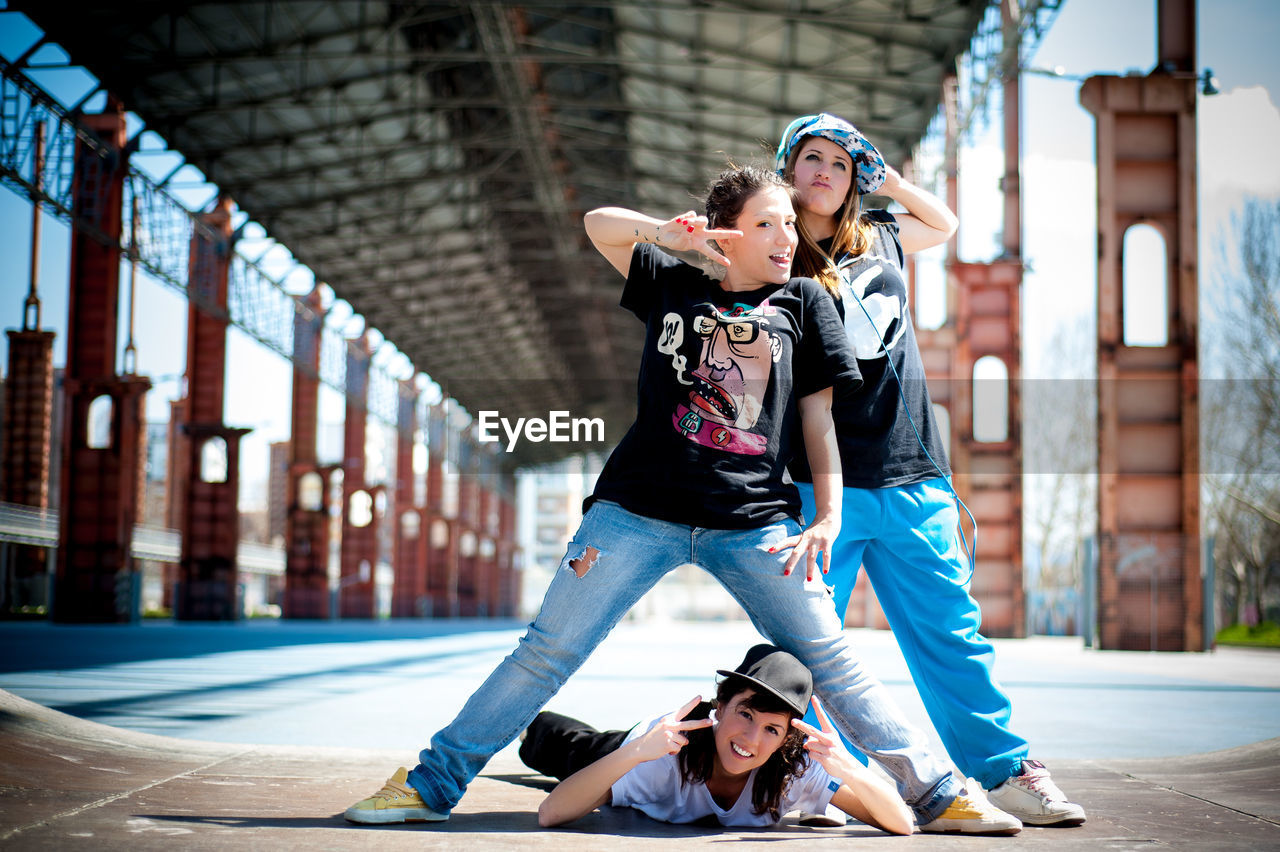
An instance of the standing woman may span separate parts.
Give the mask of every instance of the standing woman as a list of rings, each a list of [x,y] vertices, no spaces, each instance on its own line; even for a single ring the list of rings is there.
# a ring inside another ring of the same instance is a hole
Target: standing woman
[[[850,122],[824,113],[796,118],[783,134],[777,152],[776,167],[796,186],[801,240],[795,273],[817,278],[835,297],[864,379],[860,389],[837,400],[833,407],[844,480],[843,523],[829,566],[838,611],[843,617],[860,568],[864,567],[901,649],[927,711],[949,753],[961,770],[988,788],[991,802],[1024,822],[1037,825],[1084,823],[1084,808],[1068,801],[1040,762],[1028,759],[1028,742],[1009,730],[1010,701],[992,676],[993,648],[979,632],[980,608],[970,594],[971,569],[958,534],[959,515],[944,446],[936,424],[910,315],[903,267],[904,256],[942,243],[955,232],[959,221],[940,199],[903,179]],[[799,452],[792,467],[807,514],[813,507],[813,479]],[[863,196],[878,191],[906,209],[905,215],[863,209]]]
[[[814,280],[790,277],[797,239],[791,189],[776,173],[762,168],[735,168],[724,172],[708,191],[705,217],[689,213],[665,220],[618,208],[600,208],[585,215],[586,232],[597,249],[626,279],[620,303],[647,326],[639,373],[636,421],[610,456],[537,616],[517,646],[470,698],[452,723],[434,735],[413,771],[398,770],[378,793],[347,808],[346,819],[364,824],[444,820],[489,758],[515,738],[644,593],[680,564],[700,564],[730,591],[762,633],[807,666],[831,716],[862,750],[888,769],[921,823],[934,829],[1016,833],[1022,824],[980,799],[971,804],[946,762],[928,752],[922,733],[907,724],[883,685],[864,672],[823,583],[814,580],[815,562],[839,533],[840,474],[830,410],[833,386],[844,390],[860,381],[834,305]],[[784,470],[804,431],[817,511],[802,532],[799,496]],[[701,252],[728,267],[720,282],[662,249]],[[981,813],[982,819],[953,827],[944,814],[961,807]]]

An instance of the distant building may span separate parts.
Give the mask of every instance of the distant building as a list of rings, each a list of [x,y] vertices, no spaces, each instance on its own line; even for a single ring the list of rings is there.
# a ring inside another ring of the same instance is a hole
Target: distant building
[[[567,544],[581,522],[583,499],[592,492],[603,465],[603,458],[596,454],[569,457],[559,462],[534,469],[520,475],[518,485],[518,522],[517,539],[523,552],[523,571],[521,612],[531,614],[536,612],[546,588],[563,558]]]
[[[144,525],[162,527],[166,525],[166,510],[169,445],[169,421],[162,422],[148,422],[145,427],[146,444],[145,451],[144,486],[141,511],[138,522]]]
[[[272,543],[284,543],[287,510],[288,475],[290,460],[290,449],[291,445],[289,441],[271,442],[269,446],[268,504],[267,542]]]

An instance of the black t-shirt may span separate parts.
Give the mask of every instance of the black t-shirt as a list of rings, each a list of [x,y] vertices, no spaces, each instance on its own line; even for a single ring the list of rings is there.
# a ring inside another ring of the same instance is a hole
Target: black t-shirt
[[[910,313],[903,267],[904,255],[898,236],[898,225],[890,212],[875,209],[863,215],[874,224],[875,237],[871,248],[856,258],[840,258],[842,299],[836,300],[848,339],[855,352],[863,379],[861,388],[834,401],[833,410],[845,486],[860,488],[896,487],[950,474],[945,447],[938,430]],[[797,481],[812,480],[802,449],[797,451],[790,470]],[[888,367],[886,351],[901,382]],[[830,240],[822,242],[823,250],[830,251]]]
[[[833,301],[813,279],[799,278],[747,292],[728,292],[702,271],[647,244],[636,245],[621,303],[647,325],[639,373],[637,418],[606,463],[591,499],[610,500],[639,515],[705,528],[750,529],[792,518],[801,521],[798,493],[785,469],[801,435],[797,399],[832,386],[839,395],[860,384],[857,364],[845,339]]]

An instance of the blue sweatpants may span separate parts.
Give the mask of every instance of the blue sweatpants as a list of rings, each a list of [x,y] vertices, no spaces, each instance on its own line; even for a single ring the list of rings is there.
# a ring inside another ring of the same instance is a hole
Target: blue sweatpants
[[[832,550],[832,567],[825,580],[834,587],[837,612],[844,616],[861,565],[865,570],[895,636],[927,712],[953,762],[989,790],[1017,772],[1028,751],[1027,741],[1008,730],[1011,703],[993,676],[994,648],[979,632],[981,608],[969,593],[970,567],[958,534],[958,509],[947,480],[939,478],[902,487],[877,489],[843,488],[842,531]],[[815,501],[812,485],[798,483],[806,519],[814,517]]]

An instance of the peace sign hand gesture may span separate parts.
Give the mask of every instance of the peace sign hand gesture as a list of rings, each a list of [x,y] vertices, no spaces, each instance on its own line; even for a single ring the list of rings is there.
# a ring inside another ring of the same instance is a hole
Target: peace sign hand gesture
[[[865,767],[848,752],[816,695],[811,698],[812,704],[821,726],[821,730],[815,728],[798,718],[792,720],[792,726],[806,734],[805,748],[813,758],[833,777],[848,778],[859,771],[866,771]]]
[[[819,730],[799,719],[792,720],[792,726],[806,734],[805,748],[831,777],[841,779],[841,785],[832,796],[831,803],[862,822],[879,827],[891,833],[909,835],[914,831],[914,816],[894,787],[889,784],[856,759],[848,752],[817,697],[813,695],[812,704],[821,726]]]
[[[667,754],[677,754],[688,742],[686,731],[712,726],[712,720],[708,718],[689,720],[683,720],[684,716],[694,708],[701,700],[701,696],[695,696],[681,708],[666,715],[635,741],[638,756],[641,761],[655,760]]]
[[[698,215],[692,210],[666,221],[659,226],[657,244],[675,251],[697,251],[712,260],[725,266],[731,265],[729,259],[719,252],[709,241],[716,240],[726,240],[743,236],[740,230],[718,229],[707,229],[708,221],[707,217]]]

